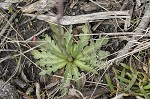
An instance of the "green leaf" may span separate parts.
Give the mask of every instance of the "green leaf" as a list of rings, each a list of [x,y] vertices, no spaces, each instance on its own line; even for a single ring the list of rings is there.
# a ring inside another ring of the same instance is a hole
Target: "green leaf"
[[[124,73],[130,78],[128,79],[132,79],[133,77],[134,76],[130,73],[128,72]],[[125,69],[124,67],[123,69]]]
[[[67,30],[69,30],[67,32],[71,34],[73,30],[72,31],[72,26],[71,24]]]
[[[130,66],[127,65],[123,63],[121,63],[121,66],[126,69],[130,69]]]
[[[129,83],[129,84],[125,89],[125,91],[128,91],[134,84],[137,78],[137,74],[133,74],[133,78],[132,79]]]
[[[60,29],[61,27],[61,32],[64,33],[64,29],[60,26],[60,28],[59,25],[55,24],[50,24],[50,27],[53,32],[57,34],[59,34],[59,27]]]
[[[110,55],[110,52],[101,50],[98,52],[98,56],[102,58],[106,58],[106,56]]]
[[[67,45],[66,43],[66,51],[69,52],[67,53],[71,55],[73,47],[73,44],[72,43],[68,43]]]
[[[91,41],[90,46],[86,46],[83,50],[83,53],[84,55],[89,54],[95,51],[95,49],[94,42],[92,42]]]
[[[74,44],[72,54],[71,52],[72,57],[76,58],[80,52],[80,50],[79,46],[80,48],[79,44]]]
[[[150,89],[150,84],[149,84],[145,86],[144,85],[144,89]]]
[[[70,54],[71,52],[71,48],[70,47],[72,46],[73,42],[73,34],[71,34],[72,32],[72,26],[71,24],[67,30],[69,30],[65,32],[64,36],[66,43],[66,48],[70,49],[68,51]]]
[[[60,57],[58,57],[50,52],[51,51],[47,51],[47,54],[46,52],[47,56],[48,56],[53,59],[56,59]],[[42,52],[43,52],[43,51],[42,50]],[[41,52],[41,54],[42,54],[42,53]],[[45,56],[46,56],[46,55],[45,55]]]
[[[46,73],[49,74],[53,73],[52,72],[52,67],[47,67]]]
[[[32,50],[31,53],[33,55],[35,59],[39,59],[43,57],[43,53],[42,55],[38,50]]]
[[[88,24],[86,22],[86,24],[82,26],[82,30],[84,34],[89,34]],[[88,36],[88,38],[89,38],[89,37]]]
[[[65,35],[66,45],[66,51],[70,54],[71,54],[73,45],[73,37],[72,39],[73,35],[71,33],[67,33],[66,31]]]
[[[95,57],[91,59],[90,62],[91,65],[96,65],[93,67],[97,66],[97,61],[98,61],[96,57]]]
[[[77,88],[78,89],[80,89],[80,73],[77,67],[75,66],[73,66],[72,71],[73,78],[76,80]]]
[[[45,50],[41,50],[43,51],[41,52],[37,50],[32,50],[31,53],[34,57],[36,59],[41,59],[39,58],[45,59],[49,58],[58,59],[58,57],[50,53],[51,52],[46,52]]]
[[[60,62],[66,61],[67,60],[56,57],[55,58],[47,57],[45,58],[43,57],[35,63],[37,63],[37,65],[44,66],[46,65],[49,66],[56,64]]]
[[[57,64],[61,62],[67,61],[63,59],[53,59],[55,60],[51,60],[50,62],[52,65]]]
[[[71,81],[72,76],[71,73],[71,69],[69,69],[69,71],[67,72],[69,72],[67,76],[67,78],[71,78],[69,79],[64,79],[66,78],[62,79],[62,81],[63,83],[61,87],[61,93],[62,95],[66,95],[67,94],[69,89],[67,89],[69,88],[65,86],[69,86]]]
[[[93,52],[100,48],[101,46],[107,44],[109,39],[105,37],[103,37],[98,40],[96,40],[95,44],[92,40],[90,43],[90,46],[86,46],[83,51],[84,56],[85,55]]]
[[[54,72],[58,71],[58,69],[60,69],[66,66],[67,62],[68,61],[64,61],[59,63],[58,63],[54,65],[51,66],[53,67],[47,67],[47,73],[51,74],[49,73]]]
[[[101,46],[100,47],[103,45],[107,44],[109,40],[110,39],[106,36],[102,37],[100,39],[96,40],[95,46],[99,46],[97,47]]]
[[[103,45],[107,44],[109,39],[105,37],[103,37],[98,40],[96,40],[96,43],[92,42],[91,41],[90,46],[87,46],[85,47],[83,52],[84,54],[85,55],[89,53],[92,53],[95,49],[95,51],[101,47]]]
[[[48,42],[44,41],[46,40],[44,39],[37,38],[37,42],[35,42],[36,46],[39,46],[38,48],[40,48],[41,51],[45,50],[44,51],[50,50]],[[42,45],[40,46],[38,45]]]
[[[66,41],[66,45],[67,44],[71,42],[72,43],[73,42],[72,37],[74,36],[70,33],[68,33],[66,32],[64,36]]]
[[[55,72],[59,69],[60,69],[66,66],[67,62],[68,61],[64,61],[62,62],[61,62],[57,64],[52,66],[52,71]]]
[[[68,62],[65,69],[64,80],[67,80],[67,78],[70,72],[69,72],[71,69],[72,63]]]
[[[46,70],[42,70],[39,74],[40,75],[46,75],[47,73],[47,71]]]
[[[61,51],[57,45],[55,44],[54,40],[53,40],[47,35],[45,35],[45,40],[50,44],[49,47],[52,51],[61,53]]]
[[[109,75],[107,74],[105,74],[105,78],[107,83],[109,87],[111,92],[114,92],[115,90],[111,80]]]
[[[78,67],[81,69],[85,70],[89,72],[96,73],[97,75],[97,71],[88,65],[85,65],[85,62],[83,62],[79,60],[75,60],[74,62],[77,66]]]
[[[94,59],[98,56],[94,55],[87,55],[81,56],[82,54],[79,56],[77,57],[80,57],[76,59],[83,61],[91,61],[92,59],[96,60]]]
[[[54,24],[50,24],[50,26],[51,30],[55,33],[58,33],[59,32],[58,27],[58,25]]]
[[[121,82],[130,83],[130,80],[127,79],[123,77],[119,76],[117,77],[119,78]]]
[[[45,59],[41,59],[35,63],[40,66],[47,66],[45,65],[51,66],[50,61],[49,61]]]
[[[52,54],[56,55],[58,58],[65,59],[66,61],[67,57],[68,56],[66,56],[62,53],[56,52],[52,52]]]
[[[126,69],[124,67],[121,72],[121,77],[123,77],[124,78],[126,73]]]
[[[82,47],[86,46],[89,42],[90,36],[85,34],[89,34],[89,32],[88,25],[86,23],[84,26],[83,24],[82,30],[84,35],[79,36],[80,40],[80,43]]]

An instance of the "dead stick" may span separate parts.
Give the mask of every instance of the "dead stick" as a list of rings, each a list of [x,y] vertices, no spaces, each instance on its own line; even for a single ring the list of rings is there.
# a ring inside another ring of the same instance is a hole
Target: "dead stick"
[[[58,32],[56,36],[58,37],[56,37],[59,47],[63,53],[67,56],[68,60],[71,61],[73,60],[71,56],[67,53],[65,45],[65,41],[64,40],[63,35],[60,24],[60,19],[62,18],[63,14],[63,0],[59,0],[58,3],[57,7],[57,11],[58,11],[56,16],[58,25],[59,33]]]
[[[129,18],[131,17],[128,10],[126,11],[114,11],[104,12],[100,12],[88,14],[81,15],[71,16],[62,16],[62,18],[60,20],[60,24],[62,25],[66,25],[77,24],[86,23],[88,20],[88,22],[92,22],[96,20],[112,19],[117,19],[115,18],[119,19],[126,18],[124,19]],[[40,15],[28,14],[24,14],[24,15],[36,18],[40,20],[42,20],[49,23],[51,22],[55,22],[57,21],[56,17],[52,16],[44,15]]]

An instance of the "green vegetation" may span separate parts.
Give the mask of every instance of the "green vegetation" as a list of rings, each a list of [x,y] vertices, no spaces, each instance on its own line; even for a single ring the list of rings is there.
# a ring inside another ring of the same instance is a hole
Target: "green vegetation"
[[[80,36],[79,35],[78,41],[76,41],[72,33],[72,27],[69,27],[66,32],[61,26],[62,39],[61,37],[61,43],[59,41],[59,35],[58,26],[51,24],[51,29],[54,33],[53,37],[49,37],[48,35],[45,35],[44,38],[39,40],[39,41],[43,41],[47,43],[39,47],[38,48],[38,49],[31,52],[35,59],[37,59],[37,60],[36,64],[42,67],[43,70],[40,73],[40,75],[50,74],[54,72],[56,72],[60,69],[64,68],[64,74],[63,85],[68,84],[69,84],[71,79],[73,79],[76,81],[76,85],[79,90],[80,86],[80,75],[81,77],[80,71],[85,71],[88,73],[93,73],[97,74],[98,73],[96,69],[96,67],[101,66],[99,65],[105,61],[101,61],[109,55],[109,52],[101,50],[100,49],[102,45],[107,44],[108,40],[108,38],[106,37],[99,38],[98,40],[94,41],[90,40],[90,35],[87,35],[89,32],[87,25],[83,25],[82,28],[82,33],[79,34],[85,34]],[[62,45],[65,50],[66,50],[66,53],[63,51],[59,44],[62,44],[66,45],[64,46]],[[35,43],[38,45],[41,43]],[[67,56],[66,54],[67,52]]]
[[[113,81],[111,80],[109,75],[107,73],[105,77],[105,78],[108,85],[112,94],[116,94],[117,91],[118,95],[120,93],[125,93],[129,96],[141,96],[145,98],[145,99],[149,99],[150,97],[149,93],[150,91],[150,82],[148,77],[149,76],[144,73],[139,71],[138,71],[135,69],[134,69],[127,65],[122,63],[121,66],[122,66],[122,70],[121,71],[117,70],[119,69],[113,68],[114,75],[115,74],[114,78],[114,82],[116,82],[116,84],[113,84]]]

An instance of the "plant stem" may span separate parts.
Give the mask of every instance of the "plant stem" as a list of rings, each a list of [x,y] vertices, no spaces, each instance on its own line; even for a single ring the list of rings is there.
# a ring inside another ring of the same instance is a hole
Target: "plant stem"
[[[57,17],[56,15],[58,26],[58,31],[59,29],[58,35],[55,35],[59,37],[56,37],[56,38],[58,42],[58,45],[61,50],[67,57],[69,61],[73,61],[73,57],[72,59],[71,55],[68,54],[66,50],[65,43],[63,36],[62,29],[61,31],[60,19],[62,18],[63,14],[63,0],[58,0],[57,10],[58,12],[57,13]]]

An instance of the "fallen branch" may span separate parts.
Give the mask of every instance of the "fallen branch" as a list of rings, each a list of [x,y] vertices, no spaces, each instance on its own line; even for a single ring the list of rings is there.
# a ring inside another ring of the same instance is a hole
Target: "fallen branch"
[[[77,24],[86,23],[87,21],[91,22],[96,20],[109,19],[114,19],[118,18],[116,19],[121,19],[126,23],[124,24],[127,24],[128,27],[128,22],[125,22],[125,20],[122,19],[126,19],[130,19],[131,17],[129,13],[129,11],[110,11],[108,12],[100,12],[89,14],[82,15],[72,16],[63,16],[60,21],[61,26],[62,25],[66,25]],[[40,20],[42,20],[46,22],[55,22],[57,21],[55,16],[41,15],[28,14],[24,14],[24,15],[34,17]]]

